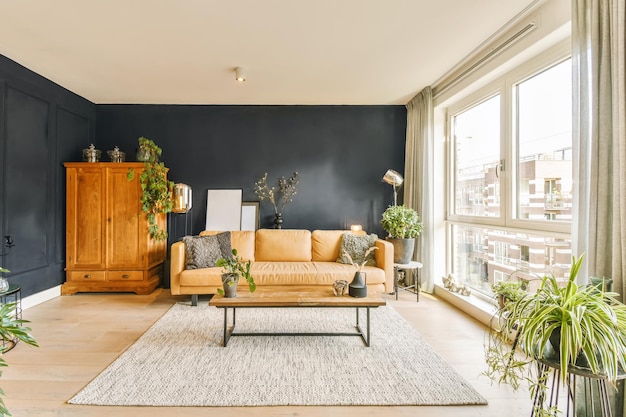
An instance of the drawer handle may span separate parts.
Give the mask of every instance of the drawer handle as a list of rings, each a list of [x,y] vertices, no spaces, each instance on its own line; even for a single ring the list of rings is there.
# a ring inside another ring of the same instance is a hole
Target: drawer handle
[[[87,279],[91,278],[91,275],[89,274],[84,274],[83,278]]]
[[[127,279],[127,278],[131,277],[127,274],[123,274],[122,277],[123,278]]]

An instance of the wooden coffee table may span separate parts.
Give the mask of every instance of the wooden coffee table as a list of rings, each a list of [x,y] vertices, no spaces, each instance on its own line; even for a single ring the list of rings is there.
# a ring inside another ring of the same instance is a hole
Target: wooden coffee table
[[[312,286],[287,286],[285,287],[258,287],[254,293],[239,290],[236,298],[226,298],[218,294],[214,295],[209,302],[210,306],[224,309],[224,329],[223,346],[226,347],[230,338],[234,336],[360,336],[364,342],[366,346],[370,347],[370,309],[386,305],[386,301],[381,296],[377,294],[362,298],[355,298],[347,295],[341,296],[334,296],[331,286],[327,288]],[[345,332],[330,333],[326,332],[312,333],[305,332],[301,333],[289,333],[235,332],[236,320],[236,309],[241,308],[294,308],[354,308],[356,312],[356,332],[349,333]],[[362,307],[366,310],[366,329],[361,328],[359,312]],[[228,322],[228,310],[232,308],[232,327]]]

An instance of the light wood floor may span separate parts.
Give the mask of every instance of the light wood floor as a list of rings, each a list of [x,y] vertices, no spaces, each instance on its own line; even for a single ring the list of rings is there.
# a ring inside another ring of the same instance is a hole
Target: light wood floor
[[[117,407],[83,406],[69,405],[65,402],[91,380],[150,327],[174,302],[188,299],[171,296],[168,290],[157,290],[152,295],[140,296],[132,294],[81,294],[59,297],[24,311],[24,318],[29,320],[40,349],[20,344],[4,356],[10,367],[4,369],[0,382],[7,395],[5,402],[15,417],[56,416],[96,417],[113,416],[173,416],[181,417],[204,416],[238,416],[252,414],[259,416],[346,417],[357,416],[479,416],[483,417],[520,416],[530,415],[530,401],[526,391],[514,393],[509,387],[492,386],[488,378],[479,375],[484,370],[483,351],[485,327],[443,301],[424,293],[417,304],[414,295],[402,291],[398,302],[392,295],[386,295],[388,302],[420,332],[439,354],[478,390],[490,403],[486,406],[409,407],[291,407],[219,408]]]

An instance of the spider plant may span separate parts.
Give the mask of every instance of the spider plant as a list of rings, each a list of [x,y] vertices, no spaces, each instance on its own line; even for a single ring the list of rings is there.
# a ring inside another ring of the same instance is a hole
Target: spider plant
[[[507,302],[515,302],[526,294],[526,291],[522,289],[522,282],[518,281],[501,281],[503,282],[494,283],[491,287],[492,291],[497,298],[499,306],[502,310]]]
[[[585,367],[595,374],[605,376],[609,382],[616,382],[619,368],[626,368],[626,306],[616,299],[617,293],[600,291],[597,287],[590,285],[577,285],[576,279],[583,260],[582,256],[577,259],[573,257],[569,277],[563,286],[553,275],[543,277],[536,294],[527,294],[516,301],[507,303],[506,307],[498,312],[500,331],[492,331],[485,355],[489,370],[484,373],[500,383],[507,383],[516,388],[523,379],[530,384],[532,394],[538,390],[545,395],[546,385],[541,375],[535,374],[535,361],[551,356],[558,358],[560,380],[565,382],[570,366]],[[501,342],[503,338],[513,337],[513,344]]]
[[[503,331],[518,331],[519,343],[528,354],[537,359],[543,358],[550,345],[550,339],[559,341],[555,348],[560,364],[575,365],[580,355],[593,373],[605,375],[611,381],[615,381],[618,373],[618,367],[626,365],[626,306],[616,299],[617,293],[598,291],[597,287],[588,285],[579,286],[575,281],[583,259],[582,255],[579,259],[573,258],[569,278],[564,286],[560,286],[555,276],[545,276],[536,294],[521,298],[508,309],[509,317],[504,323]],[[561,366],[560,372],[563,381],[567,374],[568,366]]]

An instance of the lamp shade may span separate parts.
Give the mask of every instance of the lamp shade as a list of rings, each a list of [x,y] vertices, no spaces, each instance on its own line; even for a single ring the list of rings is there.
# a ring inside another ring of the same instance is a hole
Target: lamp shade
[[[392,169],[388,169],[390,170],[387,170],[383,177],[383,181],[395,187],[401,186],[403,182],[403,178],[401,174],[396,171]]]
[[[173,195],[173,207],[172,211],[175,213],[187,213],[192,207],[192,191],[191,187],[182,183],[174,184]]]

